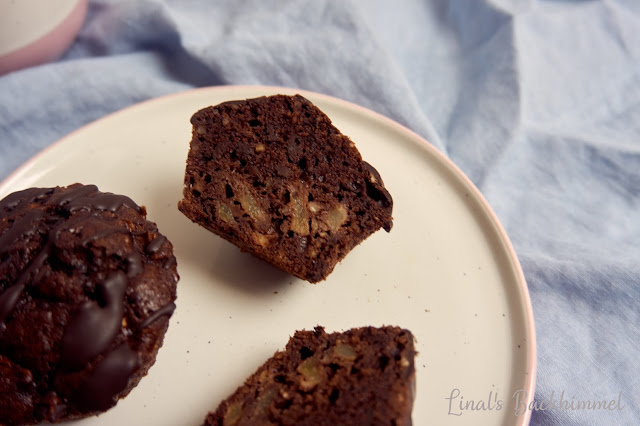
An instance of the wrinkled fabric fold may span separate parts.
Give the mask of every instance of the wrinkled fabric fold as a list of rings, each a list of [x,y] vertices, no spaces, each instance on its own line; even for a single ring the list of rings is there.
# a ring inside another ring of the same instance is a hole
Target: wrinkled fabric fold
[[[80,126],[143,100],[199,87],[228,84],[286,86],[328,94],[369,108],[401,123],[430,141],[468,175],[494,209],[518,253],[530,290],[536,323],[538,346],[537,401],[564,392],[577,400],[622,397],[623,410],[534,410],[531,425],[635,424],[640,413],[637,391],[640,387],[640,170],[640,2],[633,0],[484,0],[328,1],[242,0],[136,1],[96,0],[91,2],[86,22],[73,46],[60,61],[0,76],[0,178],[4,178],[39,151]]]

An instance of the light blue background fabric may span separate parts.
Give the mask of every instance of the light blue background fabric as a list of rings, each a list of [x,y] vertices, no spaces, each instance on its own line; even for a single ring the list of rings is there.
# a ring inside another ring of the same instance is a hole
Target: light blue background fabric
[[[594,400],[621,398],[623,410],[536,410],[531,418],[534,425],[637,425],[640,412],[640,0],[506,0],[302,1],[254,0],[122,1],[94,0],[78,40],[60,61],[0,76],[0,179],[5,177],[41,149],[83,125],[136,102],[197,87],[228,84],[280,85],[325,93],[351,101],[388,116],[425,137],[452,160],[470,177],[490,203],[511,238],[529,285],[537,328],[538,354],[537,398],[540,402],[564,391],[565,399]]]

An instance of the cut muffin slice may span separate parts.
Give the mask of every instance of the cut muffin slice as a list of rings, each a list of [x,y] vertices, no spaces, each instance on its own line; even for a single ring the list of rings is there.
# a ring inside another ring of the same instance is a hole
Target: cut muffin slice
[[[178,206],[179,210],[191,220],[247,251],[291,274],[313,283],[324,280],[339,262],[357,245],[380,228],[391,231],[393,200],[377,171],[362,159],[353,142],[336,128],[324,113],[302,96],[276,95],[246,100],[227,102],[200,110],[191,117],[193,128],[185,176],[183,197]]]
[[[335,425],[342,424],[365,425],[411,425],[411,415],[415,390],[414,341],[410,331],[397,327],[387,326],[382,328],[368,327],[352,329],[345,332],[327,334],[322,327],[316,327],[314,331],[298,331],[289,341],[284,351],[279,351],[247,379],[245,383],[205,418],[204,425],[231,426],[260,425]]]

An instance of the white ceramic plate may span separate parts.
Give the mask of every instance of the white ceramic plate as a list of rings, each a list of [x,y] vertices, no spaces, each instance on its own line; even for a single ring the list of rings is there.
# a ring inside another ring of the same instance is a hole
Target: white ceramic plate
[[[174,244],[180,276],[177,309],[154,367],[126,399],[105,414],[79,422],[84,425],[130,424],[196,425],[265,360],[284,345],[296,329],[310,329],[319,324],[331,332],[364,325],[398,325],[412,330],[417,340],[417,393],[412,417],[415,425],[470,425],[527,424],[530,412],[517,416],[514,393],[533,398],[536,362],[534,322],[527,287],[515,254],[504,231],[480,193],[454,165],[419,136],[390,120],[364,108],[324,95],[282,88],[222,86],[186,92],[145,102],[109,116],[79,130],[55,144],[24,165],[0,186],[0,197],[25,187],[67,185],[76,182],[97,184],[101,190],[128,195],[148,209],[148,216]],[[189,117],[198,109],[221,102],[277,93],[304,95],[327,113],[337,127],[355,142],[364,159],[376,166],[394,199],[394,227],[390,234],[380,231],[361,244],[344,259],[325,282],[314,285],[296,279],[240,251],[232,245],[190,222],[175,207],[181,196],[183,176],[190,135]]]

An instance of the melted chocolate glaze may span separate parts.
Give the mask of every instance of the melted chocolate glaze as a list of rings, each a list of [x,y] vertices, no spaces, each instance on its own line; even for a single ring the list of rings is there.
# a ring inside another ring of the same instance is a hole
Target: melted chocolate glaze
[[[65,207],[66,210],[71,213],[81,210],[94,210],[114,212],[118,210],[120,207],[125,206],[136,210],[140,213],[140,207],[128,197],[109,193],[101,193],[92,197],[86,196],[79,196],[72,199]]]
[[[104,300],[104,307],[95,301],[88,301],[82,304],[75,312],[67,325],[62,342],[61,360],[63,368],[72,371],[83,369],[93,358],[106,350],[120,329],[124,310],[123,300],[128,281],[126,275],[122,272],[115,272],[110,275],[105,282],[98,285],[100,299]]]
[[[143,263],[142,256],[137,252],[132,252],[127,258],[127,277],[130,278],[134,277],[143,271]]]
[[[5,326],[4,322],[15,306],[23,292],[24,288],[24,284],[16,284],[6,290],[0,297],[0,334],[4,331]]]
[[[55,188],[31,188],[15,192],[0,200],[0,210],[10,211],[25,203],[32,203],[40,199],[53,193]]]
[[[127,387],[130,377],[136,370],[139,366],[140,362],[138,354],[130,348],[126,342],[104,356],[104,359],[100,362],[89,376],[85,380],[74,395],[74,399],[80,407],[88,411],[93,410],[104,410],[113,405],[115,396]]]
[[[140,330],[146,328],[161,317],[166,316],[171,317],[176,307],[175,303],[172,302],[162,307],[152,314],[140,324],[139,328]]]
[[[61,350],[61,366],[69,372],[84,369],[97,356],[105,354],[72,398],[87,410],[102,410],[112,406],[116,395],[126,388],[131,376],[140,365],[139,356],[125,342],[112,351],[108,352],[121,327],[124,310],[124,299],[129,280],[143,271],[143,257],[135,251],[126,258],[126,272],[115,272],[110,274],[105,281],[96,285],[97,301],[87,301],[73,312],[63,335]],[[0,337],[5,328],[5,322],[19,301],[26,287],[39,273],[42,266],[51,255],[61,231],[73,229],[94,215],[73,216],[80,211],[98,212],[103,211],[115,212],[124,206],[143,212],[141,208],[128,197],[109,193],[100,193],[94,185],[80,186],[55,194],[55,188],[34,188],[14,193],[0,201],[0,211],[10,211],[27,204],[49,197],[43,204],[44,208],[34,209],[16,219],[10,228],[0,238],[0,254],[4,253],[21,238],[31,238],[43,222],[48,222],[49,231],[40,250],[16,279],[0,296]],[[164,316],[171,316],[175,309],[175,304],[170,302],[152,314],[133,331],[138,332]],[[86,247],[91,241],[116,233],[143,234],[133,232],[126,228],[110,229],[86,238],[81,244]],[[159,235],[146,246],[145,251],[148,255],[156,253],[166,241],[166,237]],[[164,264],[167,269],[175,264],[175,259],[172,255]],[[66,215],[48,213],[46,206],[50,206],[56,211],[65,211]]]
[[[155,239],[150,242],[149,243],[145,249],[146,254],[153,254],[159,251],[163,244],[167,241],[166,237],[162,235],[158,235]]]
[[[50,391],[42,397],[41,402],[35,407],[34,416],[39,422],[49,418],[52,422],[56,422],[65,414],[67,407],[60,398],[55,391]]]
[[[172,268],[175,264],[176,266],[176,260],[175,256],[171,256],[165,261],[164,266],[163,264],[164,269],[168,270]]]
[[[128,197],[109,193],[100,193],[95,185],[80,185],[60,193],[55,193],[53,188],[33,188],[11,194],[0,202],[0,209],[12,210],[25,203],[29,204],[50,195],[44,206],[50,205],[56,208],[62,208],[70,213],[83,209],[114,212],[124,205],[140,211],[140,207]],[[40,251],[19,276],[13,288],[7,289],[0,297],[0,333],[4,328],[4,322],[16,305],[28,279],[39,272],[40,268],[49,256],[60,231],[69,228],[69,223],[62,220],[53,225],[48,235],[48,239]],[[43,208],[32,210],[14,222],[9,230],[0,237],[0,245],[2,252],[6,251],[19,239],[33,235],[37,227],[33,225],[39,222],[56,219]]]
[[[44,217],[41,211],[35,210],[26,214],[22,217],[16,220],[12,225],[4,234],[0,236],[0,253],[6,253],[17,240],[29,237],[38,229],[33,225],[37,222],[43,219]]]
[[[55,242],[55,234],[52,234],[44,247],[28,265],[25,269],[19,276],[15,284],[7,289],[0,297],[0,336],[5,328],[5,321],[17,304],[26,286],[26,283],[30,277],[37,275],[40,268],[49,255],[50,248],[54,240]]]

